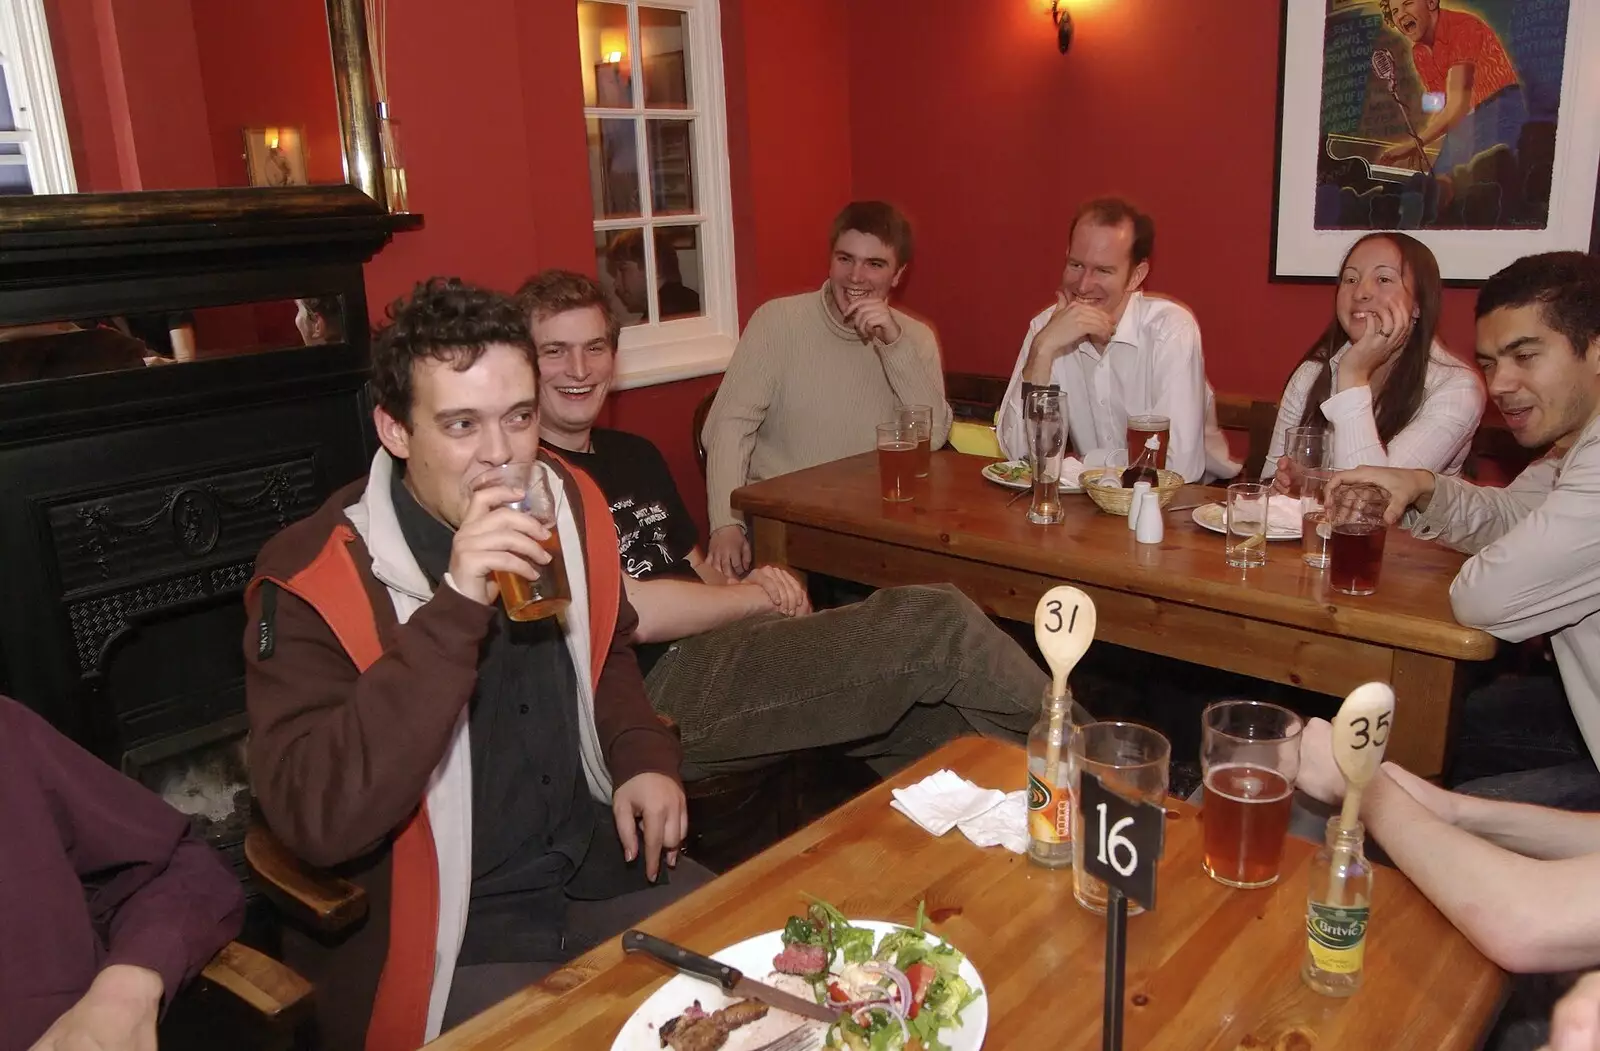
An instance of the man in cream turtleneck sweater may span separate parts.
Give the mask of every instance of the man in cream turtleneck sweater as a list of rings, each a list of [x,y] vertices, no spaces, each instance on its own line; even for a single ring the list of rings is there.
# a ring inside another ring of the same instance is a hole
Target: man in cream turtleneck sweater
[[[741,516],[729,505],[732,491],[742,485],[875,449],[875,425],[892,419],[900,405],[927,405],[933,408],[932,448],[943,446],[952,420],[944,395],[942,364],[937,340],[930,326],[890,307],[889,300],[913,256],[910,223],[887,202],[867,201],[848,204],[833,221],[829,278],[818,291],[771,300],[751,315],[701,434],[706,448],[710,532],[707,559],[726,576],[739,577],[751,567],[751,549]]]

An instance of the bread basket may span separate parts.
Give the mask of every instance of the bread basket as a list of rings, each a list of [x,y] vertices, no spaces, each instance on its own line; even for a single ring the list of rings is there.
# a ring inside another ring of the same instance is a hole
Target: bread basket
[[[1133,490],[1129,488],[1111,488],[1098,483],[1107,476],[1119,479],[1126,467],[1110,467],[1084,470],[1081,475],[1079,483],[1092,500],[1105,512],[1125,517],[1130,513]],[[1170,504],[1178,490],[1186,484],[1182,475],[1173,471],[1163,469],[1158,471],[1160,482],[1155,489],[1160,505],[1164,508]]]

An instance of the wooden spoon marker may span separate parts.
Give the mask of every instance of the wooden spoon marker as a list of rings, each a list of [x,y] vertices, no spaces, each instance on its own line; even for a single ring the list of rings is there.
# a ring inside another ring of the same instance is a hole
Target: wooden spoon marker
[[[1097,623],[1096,609],[1090,597],[1073,586],[1058,586],[1046,592],[1037,605],[1034,620],[1037,643],[1052,671],[1051,695],[1053,700],[1062,700],[1066,695],[1068,677],[1093,641]],[[1059,758],[1067,704],[1053,710],[1047,746],[1045,780],[1052,788],[1059,784]]]
[[[1345,778],[1346,790],[1339,822],[1342,829],[1352,829],[1359,818],[1361,796],[1365,787],[1379,771],[1392,727],[1395,699],[1393,689],[1388,684],[1375,682],[1362,685],[1346,697],[1332,724],[1332,747],[1335,761]],[[1330,887],[1330,901],[1343,902],[1342,887]],[[1336,853],[1333,868],[1336,873],[1342,869],[1345,860]]]

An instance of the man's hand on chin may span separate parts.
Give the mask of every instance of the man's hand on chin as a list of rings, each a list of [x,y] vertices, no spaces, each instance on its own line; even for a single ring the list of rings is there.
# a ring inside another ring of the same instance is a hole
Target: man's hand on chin
[[[102,970],[82,998],[56,1021],[33,1046],[32,1051],[157,1051],[156,1027],[164,982],[157,972],[136,966],[119,964],[109,966]]]
[[[678,851],[687,835],[687,811],[685,795],[679,782],[663,774],[648,772],[636,775],[615,790],[613,801],[614,818],[626,859],[631,862],[640,853],[639,833],[642,825],[644,858],[647,878],[653,883],[658,875],[662,851],[666,852],[667,866],[674,867],[677,862]]]

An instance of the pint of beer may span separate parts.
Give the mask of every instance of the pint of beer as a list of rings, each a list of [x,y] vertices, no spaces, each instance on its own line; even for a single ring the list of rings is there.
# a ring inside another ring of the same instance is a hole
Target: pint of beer
[[[1256,701],[1225,701],[1208,706],[1203,714],[1201,763],[1204,776],[1203,827],[1204,867],[1214,880],[1229,886],[1249,889],[1269,886],[1277,881],[1290,818],[1292,793],[1299,766],[1302,719],[1287,708]]]
[[[502,485],[522,493],[522,498],[505,506],[530,514],[550,530],[552,536],[540,545],[552,556],[550,562],[542,566],[530,566],[531,576],[496,570],[494,576],[506,614],[511,620],[522,622],[537,620],[560,613],[570,605],[570,590],[558,531],[556,499],[543,466],[535,462],[512,462],[486,471],[472,479],[468,488],[474,492],[487,486]]]

